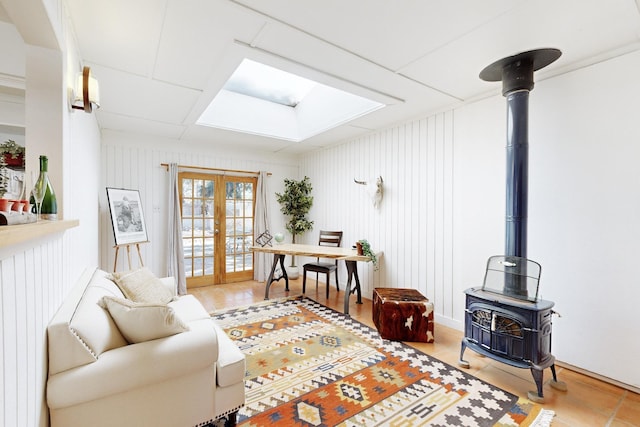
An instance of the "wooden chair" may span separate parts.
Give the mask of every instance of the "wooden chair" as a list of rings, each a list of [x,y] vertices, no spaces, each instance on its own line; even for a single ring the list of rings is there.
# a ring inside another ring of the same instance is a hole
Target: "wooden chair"
[[[330,297],[329,296],[330,276],[331,272],[335,271],[336,285],[337,290],[339,291],[338,267],[338,263],[337,259],[332,262],[321,262],[319,257],[315,263],[306,263],[303,267],[303,285],[302,290],[304,295],[306,288],[306,284],[307,272],[316,272],[316,288],[320,272],[326,274],[326,298]],[[327,231],[321,230],[319,237],[319,246],[327,246],[340,247],[343,234],[343,231]]]

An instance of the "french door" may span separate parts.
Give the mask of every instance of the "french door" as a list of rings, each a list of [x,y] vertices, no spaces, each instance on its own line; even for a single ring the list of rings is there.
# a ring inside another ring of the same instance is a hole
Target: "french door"
[[[185,271],[187,279],[187,287],[193,287],[247,280],[251,280],[253,276],[253,253],[248,250],[253,241],[256,177],[244,177],[182,172],[179,176],[181,192],[182,229]]]

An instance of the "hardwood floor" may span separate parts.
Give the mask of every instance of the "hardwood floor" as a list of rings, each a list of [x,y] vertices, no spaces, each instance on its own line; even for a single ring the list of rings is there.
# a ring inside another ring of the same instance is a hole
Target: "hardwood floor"
[[[561,367],[556,367],[559,380],[565,382],[568,388],[568,392],[560,392],[547,385],[552,373],[547,369],[544,373],[545,386],[543,390],[546,401],[542,406],[555,411],[556,415],[552,427],[602,426],[621,427],[640,426],[640,395],[616,386]],[[467,348],[465,358],[472,366],[466,372],[517,395],[526,398],[528,390],[535,390],[535,385],[529,370],[516,368],[482,357]],[[209,312],[218,309],[242,306],[264,301],[264,283],[251,281],[188,289],[190,293],[200,300]],[[435,343],[406,343],[457,368],[462,332],[436,324],[434,333]],[[316,291],[315,281],[307,279],[307,297],[336,310],[342,312],[344,301],[344,284],[337,293],[334,284],[331,289],[329,299],[325,298],[325,284],[320,282]],[[374,327],[372,320],[372,302],[364,298],[362,305],[357,305],[352,295],[349,309],[352,317],[369,326]],[[283,281],[273,283],[270,292],[270,299],[301,294],[301,279],[290,280],[290,292],[285,292]]]

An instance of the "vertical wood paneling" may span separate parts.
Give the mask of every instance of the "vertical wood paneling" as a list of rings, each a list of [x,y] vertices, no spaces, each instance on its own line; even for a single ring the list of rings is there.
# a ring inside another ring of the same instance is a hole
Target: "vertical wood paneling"
[[[18,422],[22,425],[28,425],[26,419],[27,413],[26,404],[28,400],[28,381],[27,366],[29,350],[27,343],[27,317],[28,313],[32,312],[31,305],[27,300],[26,295],[26,288],[23,286],[16,286],[15,298],[16,312],[16,348],[23,350],[26,357],[17,357],[16,376],[18,379],[16,394]],[[16,256],[13,263],[15,283],[25,283],[25,257],[23,253],[21,256]]]
[[[312,213],[315,224],[336,223],[345,231],[345,246],[360,238],[367,238],[374,248],[383,252],[380,272],[374,272],[371,265],[360,264],[359,268],[365,296],[371,298],[373,286],[408,287],[418,289],[434,302],[437,315],[452,318],[454,301],[459,295],[452,295],[453,267],[452,172],[453,116],[451,111],[405,123],[335,146],[304,155],[300,162],[300,174],[314,177],[314,196],[317,203],[327,203],[324,208],[316,207]],[[364,187],[351,185],[353,178],[373,180],[380,174],[384,180],[384,198],[380,207],[375,210]],[[331,197],[338,197],[338,208]]]
[[[11,285],[14,274],[14,258],[8,258],[0,261],[2,284],[2,315],[3,337],[3,403],[4,425],[17,425],[17,396],[16,396],[18,380],[17,374],[18,343],[16,319],[16,287]]]
[[[436,194],[435,190],[436,176],[436,157],[435,153],[436,127],[436,121],[434,116],[427,118],[427,173],[426,180],[427,202],[426,234],[424,234],[427,244],[427,260],[426,264],[427,270],[427,287],[428,291],[427,296],[434,304],[437,313],[436,284],[436,271],[434,267],[436,254],[435,241],[433,236],[435,236],[436,222],[435,222],[437,206],[436,205]],[[431,235],[431,239],[426,237]]]
[[[443,239],[443,293],[445,297],[442,315],[450,319],[455,317],[454,302],[463,300],[453,282],[453,270],[454,266],[453,253],[453,154],[454,141],[453,128],[453,112],[443,117],[444,133],[443,140],[443,220],[442,227],[444,232]]]
[[[435,223],[434,232],[434,263],[432,267],[434,270],[435,306],[438,313],[443,314],[443,308],[445,301],[445,297],[446,289],[444,288],[443,271],[443,258],[442,247],[444,235],[442,226],[443,204],[442,206],[443,194],[443,136],[442,115],[435,116],[435,128],[434,151],[435,160],[434,167],[435,176],[434,177],[434,219]]]
[[[422,236],[426,236],[427,230],[428,206],[428,183],[427,179],[428,173],[428,155],[427,120],[423,118],[420,122],[420,130],[418,142],[419,150],[418,164],[416,166],[418,183],[417,184],[417,191],[419,199],[418,210],[418,218],[415,224],[417,224],[416,230],[419,243],[419,248],[417,262],[420,267],[420,272],[418,276],[419,290],[428,298],[432,298],[433,294],[433,290],[428,284],[427,263],[428,259],[427,242]]]
[[[46,327],[49,320],[60,306],[62,299],[71,286],[62,260],[70,253],[65,235],[54,237],[33,247],[22,248],[14,254],[0,260],[0,306],[2,313],[0,317],[0,343],[2,350],[0,357],[0,409],[3,425],[10,426],[45,426],[48,419],[45,400],[45,388],[47,368],[46,341]]]

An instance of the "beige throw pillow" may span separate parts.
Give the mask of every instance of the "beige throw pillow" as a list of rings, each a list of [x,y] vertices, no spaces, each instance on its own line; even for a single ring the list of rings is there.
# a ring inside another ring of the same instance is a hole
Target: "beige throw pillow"
[[[99,303],[100,306],[108,311],[116,324],[122,335],[129,343],[137,343],[165,337],[188,331],[189,327],[181,321],[172,308],[166,305],[139,303],[124,299],[110,296],[104,296]]]
[[[145,266],[136,270],[122,272],[112,273],[111,278],[118,286],[126,297],[135,302],[157,304],[166,304],[172,300],[174,296],[170,290]]]

